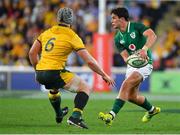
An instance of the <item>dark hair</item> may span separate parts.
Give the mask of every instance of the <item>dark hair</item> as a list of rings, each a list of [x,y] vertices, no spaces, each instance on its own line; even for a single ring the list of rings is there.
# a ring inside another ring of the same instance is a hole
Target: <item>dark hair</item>
[[[119,8],[112,9],[111,14],[113,13],[114,14],[118,16],[119,18],[124,17],[127,22],[129,19],[129,14],[127,9],[123,7],[117,7]]]

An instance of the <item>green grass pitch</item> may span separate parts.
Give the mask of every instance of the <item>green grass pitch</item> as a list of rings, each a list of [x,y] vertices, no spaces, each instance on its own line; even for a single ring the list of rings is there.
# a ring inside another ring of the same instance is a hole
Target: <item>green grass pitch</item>
[[[83,117],[88,125],[89,129],[80,129],[73,126],[69,126],[66,121],[72,112],[73,106],[73,99],[63,99],[62,95],[62,106],[67,105],[70,109],[70,111],[61,124],[56,124],[54,112],[47,98],[29,98],[9,97],[3,98],[0,95],[0,134],[176,134],[180,133],[180,101],[152,101],[153,104],[161,107],[162,112],[156,116],[148,123],[142,123],[141,119],[144,114],[144,110],[139,107],[129,103],[126,103],[124,107],[117,116],[114,121],[112,126],[107,126],[101,121],[97,119],[99,111],[108,112],[112,105],[114,101],[114,96],[110,99],[102,99],[90,98],[89,102],[87,106],[84,111]]]

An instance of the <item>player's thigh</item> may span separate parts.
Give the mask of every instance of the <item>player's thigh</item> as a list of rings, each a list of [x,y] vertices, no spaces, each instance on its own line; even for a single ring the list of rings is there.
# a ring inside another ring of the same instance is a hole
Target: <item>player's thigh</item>
[[[72,92],[76,92],[74,93],[82,91],[88,94],[88,96],[91,90],[90,86],[82,79],[78,76],[71,72],[69,73],[67,73],[61,74],[61,76],[66,83],[66,86],[65,84],[64,89],[69,91]]]
[[[128,79],[124,80],[122,84],[117,97],[122,98],[125,100],[128,100],[130,98],[136,98],[137,95],[139,91],[139,88],[138,90],[141,81],[139,80],[140,81],[129,80],[127,80],[131,78],[126,78]]]
[[[138,70],[140,74],[141,72],[141,74],[143,77],[143,81],[150,76],[153,70],[153,66],[150,64],[146,65],[145,67],[141,68]]]
[[[132,88],[129,93],[129,95],[134,97],[135,99],[139,93],[139,88],[140,84],[138,84]]]

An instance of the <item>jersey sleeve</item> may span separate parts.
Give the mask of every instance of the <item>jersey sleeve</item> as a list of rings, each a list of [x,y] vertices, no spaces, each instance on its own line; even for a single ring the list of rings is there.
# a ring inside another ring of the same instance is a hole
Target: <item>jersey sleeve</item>
[[[124,50],[125,50],[125,47],[121,44],[120,43],[120,36],[117,34],[114,39],[114,42],[116,47],[120,53]]]
[[[143,24],[138,22],[139,23],[135,23],[135,28],[142,34],[144,34],[142,33],[148,29],[150,28],[148,27]]]
[[[72,46],[75,51],[77,51],[85,48],[85,47],[80,37],[76,34],[75,35],[71,41]]]
[[[41,44],[42,41],[42,34],[40,34],[37,39]]]

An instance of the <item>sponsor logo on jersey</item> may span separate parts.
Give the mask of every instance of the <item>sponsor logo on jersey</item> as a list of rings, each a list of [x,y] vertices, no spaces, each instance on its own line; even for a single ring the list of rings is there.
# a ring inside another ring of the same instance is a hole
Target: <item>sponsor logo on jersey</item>
[[[131,51],[135,51],[136,50],[136,46],[134,44],[130,44],[129,47],[129,48]]]
[[[126,42],[124,40],[120,40],[120,44],[124,44]]]
[[[135,32],[133,32],[130,34],[131,38],[135,39],[134,38],[136,37]]]

